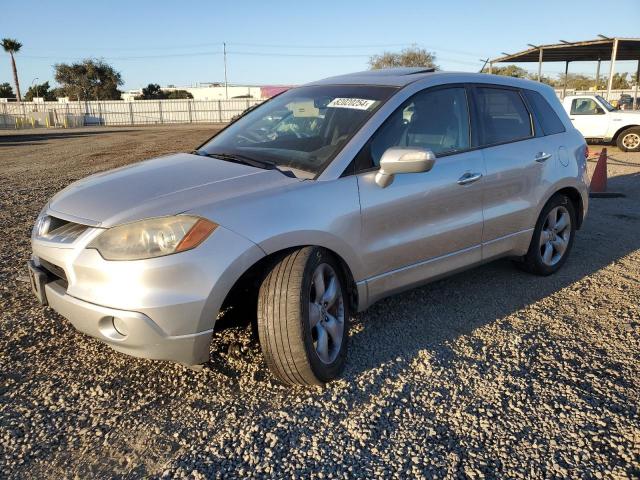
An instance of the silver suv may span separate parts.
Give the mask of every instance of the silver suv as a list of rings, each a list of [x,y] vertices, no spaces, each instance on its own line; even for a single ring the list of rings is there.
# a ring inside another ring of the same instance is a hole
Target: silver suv
[[[499,257],[513,257],[523,269],[539,275],[551,275],[564,264],[588,207],[585,141],[572,125],[552,89],[539,83],[483,74],[433,72],[423,69],[392,69],[339,76],[289,90],[242,116],[193,152],[166,156],[82,179],[54,196],[39,215],[32,234],[33,255],[29,265],[34,291],[42,304],[51,306],[78,329],[127,354],[195,366],[208,361],[211,339],[217,318],[230,308],[238,308],[257,318],[259,339],[268,366],[281,381],[292,384],[320,384],[337,377],[345,365],[350,316],[384,297]]]

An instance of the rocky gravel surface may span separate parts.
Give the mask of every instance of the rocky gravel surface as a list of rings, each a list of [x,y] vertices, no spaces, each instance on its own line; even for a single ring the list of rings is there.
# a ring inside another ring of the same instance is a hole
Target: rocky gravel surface
[[[0,226],[4,237],[0,251],[0,478],[241,478],[264,477],[287,478],[639,478],[640,472],[640,154],[614,153],[610,163],[610,186],[628,196],[618,199],[593,199],[585,227],[578,234],[571,257],[562,272],[545,279],[518,271],[507,261],[499,261],[380,302],[352,320],[349,366],[341,379],[320,389],[287,388],[276,383],[266,369],[252,328],[230,322],[214,336],[210,362],[201,373],[177,365],[129,358],[80,333],[50,309],[39,307],[31,294],[25,268],[31,224],[48,197],[72,181],[92,173],[169,152],[190,150],[208,137],[214,126],[197,127],[96,129],[0,134]]]

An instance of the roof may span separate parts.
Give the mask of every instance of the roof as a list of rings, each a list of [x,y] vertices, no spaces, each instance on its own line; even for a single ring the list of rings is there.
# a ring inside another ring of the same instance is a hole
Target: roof
[[[513,77],[473,72],[450,72],[429,70],[417,68],[395,68],[388,69],[359,72],[326,78],[306,85],[368,85],[402,87],[419,81],[428,79],[429,86],[447,83],[485,83],[531,89],[541,91],[547,89],[552,92],[551,87],[536,81]]]
[[[409,67],[405,68],[394,68],[364,71],[326,78],[312,83],[315,84],[355,84],[372,85],[403,86],[435,73],[434,68],[414,67]]]
[[[511,62],[538,62],[540,49],[543,49],[543,62],[566,61],[587,61],[610,60],[615,38],[603,38],[586,41],[541,45],[516,53],[497,58],[491,60],[492,63]],[[616,60],[640,60],[640,38],[617,38],[618,46]]]

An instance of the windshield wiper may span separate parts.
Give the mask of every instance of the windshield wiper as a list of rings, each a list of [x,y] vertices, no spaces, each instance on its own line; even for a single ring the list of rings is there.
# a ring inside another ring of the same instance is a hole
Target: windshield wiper
[[[260,160],[252,158],[240,154],[220,152],[222,153],[209,153],[199,150],[195,150],[193,153],[198,155],[221,159],[227,161],[243,164],[259,168],[271,170],[272,169],[278,169],[275,163],[264,160]]]

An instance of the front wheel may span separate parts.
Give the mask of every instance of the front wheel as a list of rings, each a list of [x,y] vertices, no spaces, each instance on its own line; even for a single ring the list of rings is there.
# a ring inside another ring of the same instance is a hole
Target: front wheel
[[[320,385],[337,377],[343,369],[346,360],[349,320],[349,305],[345,282],[340,267],[334,257],[324,249],[316,247],[305,247],[292,252],[275,265],[261,285],[258,300],[258,333],[261,346],[266,362],[274,375],[284,383],[304,385]]]
[[[572,247],[576,226],[576,213],[572,202],[566,195],[558,194],[550,199],[543,209],[536,224],[529,249],[520,265],[531,273],[544,276],[552,274],[559,270],[566,261]]]
[[[616,143],[618,147],[622,150],[626,152],[640,152],[640,127],[632,127],[625,130],[618,135]]]

